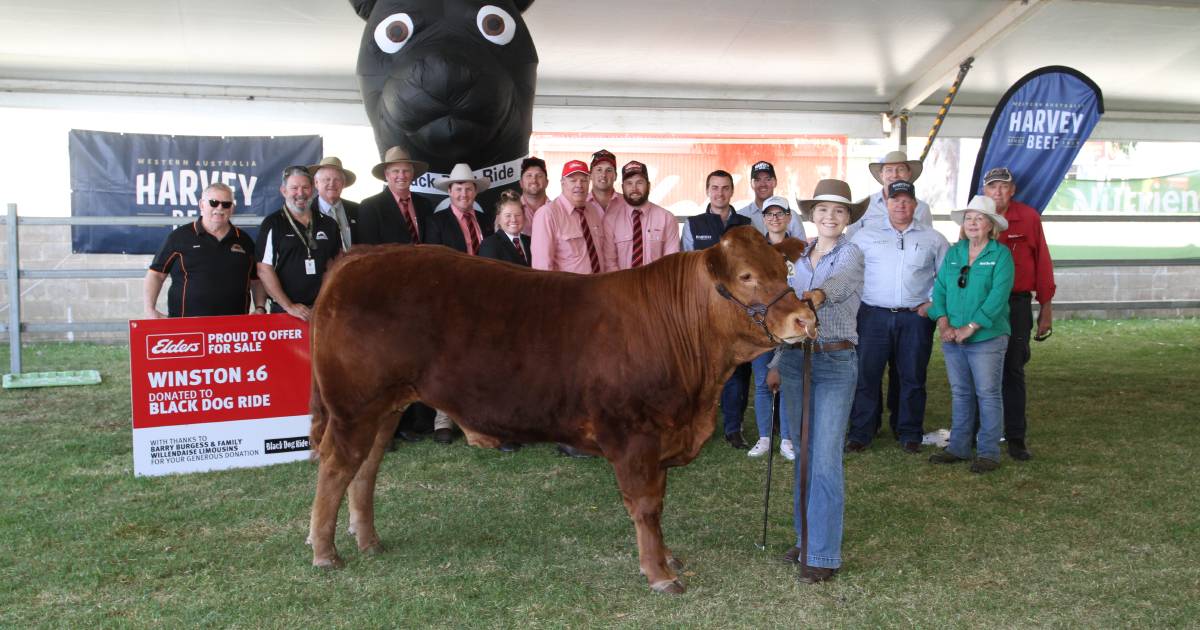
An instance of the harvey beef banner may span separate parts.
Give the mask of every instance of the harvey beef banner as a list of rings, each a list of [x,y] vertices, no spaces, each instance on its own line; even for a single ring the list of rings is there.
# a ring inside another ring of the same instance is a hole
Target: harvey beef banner
[[[197,216],[200,194],[210,182],[224,182],[234,190],[238,213],[263,216],[283,206],[279,191],[281,169],[293,164],[315,164],[322,156],[321,136],[259,137],[219,137],[134,134],[73,130],[68,134],[73,217],[112,216]],[[108,253],[151,254],[157,252],[170,228],[123,226],[73,226],[73,252],[78,253]]]
[[[134,320],[129,323],[134,472],[138,477],[259,466],[308,458],[309,442],[311,381],[308,324],[286,314]]]
[[[1075,158],[1104,112],[1101,89],[1086,76],[1074,69],[1062,66],[1048,66],[1029,73],[1014,84],[1002,97],[987,126],[974,168],[971,191],[982,192],[982,175],[992,168],[1004,166],[1012,171],[1017,186],[1016,199],[1042,212],[1063,180]]]

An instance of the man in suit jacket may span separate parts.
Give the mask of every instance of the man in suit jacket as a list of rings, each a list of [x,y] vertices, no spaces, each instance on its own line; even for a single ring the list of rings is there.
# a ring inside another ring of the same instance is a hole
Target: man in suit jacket
[[[351,201],[342,199],[341,194],[344,188],[352,185],[356,180],[355,174],[342,166],[341,159],[332,156],[324,158],[317,164],[306,167],[313,177],[316,195],[310,204],[310,210],[317,211],[335,220],[338,225],[342,243],[342,250],[347,251],[358,239],[358,226],[359,204]]]
[[[530,237],[524,234],[525,220],[524,208],[520,195],[513,191],[505,190],[501,195],[496,212],[495,233],[483,240],[477,255],[528,267],[530,266]]]
[[[399,147],[393,147],[385,153],[383,160],[372,169],[372,175],[387,184],[383,191],[362,201],[359,210],[357,242],[367,244],[397,243],[416,244],[426,242],[427,224],[433,213],[431,205],[424,198],[412,195],[411,183],[428,169],[427,163],[411,159],[406,151]]]
[[[471,255],[476,255],[484,238],[491,235],[493,231],[493,225],[485,220],[486,215],[474,209],[474,203],[477,193],[490,187],[490,180],[485,177],[476,177],[470,166],[464,163],[455,164],[449,176],[434,180],[434,187],[447,192],[450,200],[450,211],[436,212],[427,222],[427,237],[424,242],[430,244],[440,244]]]

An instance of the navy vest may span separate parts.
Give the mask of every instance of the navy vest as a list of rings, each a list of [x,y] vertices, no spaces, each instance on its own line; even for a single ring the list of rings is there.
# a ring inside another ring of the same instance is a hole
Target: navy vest
[[[693,240],[693,248],[698,251],[716,244],[727,229],[719,214],[710,211],[706,208],[705,213],[689,217],[688,221]],[[750,218],[739,214],[731,207],[731,216],[728,227],[730,228],[752,224]]]

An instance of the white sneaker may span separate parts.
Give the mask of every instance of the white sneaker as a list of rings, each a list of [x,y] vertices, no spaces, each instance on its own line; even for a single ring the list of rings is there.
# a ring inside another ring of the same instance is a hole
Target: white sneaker
[[[769,451],[771,441],[769,437],[764,437],[758,439],[754,446],[748,451],[748,457],[759,457],[765,454]]]
[[[789,461],[795,461],[795,455],[792,442],[793,441],[785,439],[781,441],[780,448],[780,454]]]

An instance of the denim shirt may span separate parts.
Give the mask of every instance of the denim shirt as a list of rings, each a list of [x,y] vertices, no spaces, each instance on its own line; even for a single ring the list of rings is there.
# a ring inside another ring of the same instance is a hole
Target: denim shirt
[[[982,326],[966,340],[972,344],[1010,333],[1009,296],[1013,284],[1014,272],[1013,259],[1008,249],[994,240],[990,240],[965,274],[965,286],[959,287],[959,279],[969,260],[969,240],[961,239],[950,248],[936,277],[933,290],[933,302],[927,314],[933,322],[945,316],[952,327],[960,327],[972,322]]]

